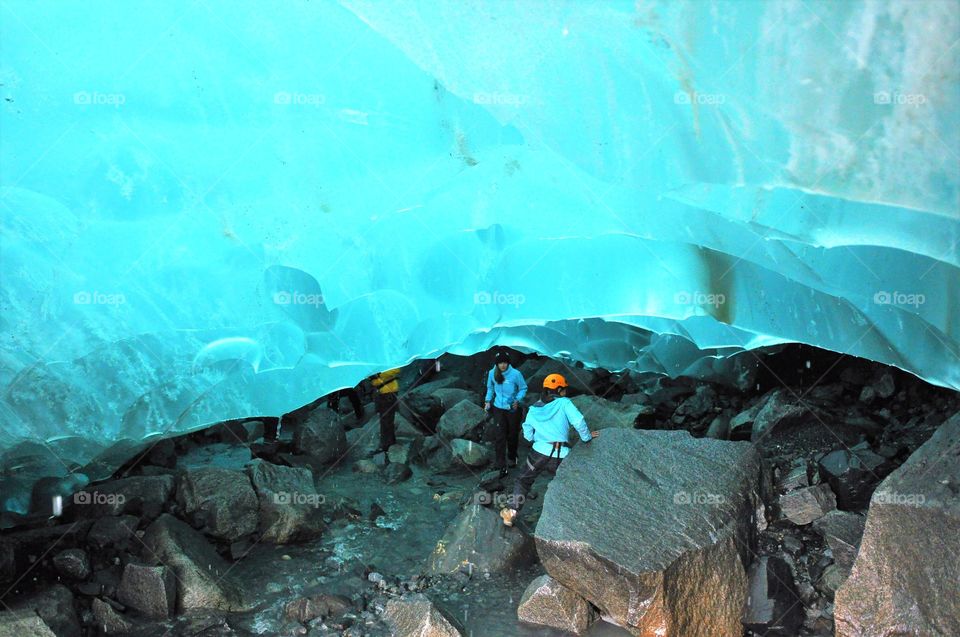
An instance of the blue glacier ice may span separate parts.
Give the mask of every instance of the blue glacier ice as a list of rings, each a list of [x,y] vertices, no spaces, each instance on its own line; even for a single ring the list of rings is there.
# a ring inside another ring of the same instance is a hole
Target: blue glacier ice
[[[0,511],[26,512],[35,479],[76,474],[75,481],[104,477],[130,454],[157,439],[231,417],[280,414],[382,369],[443,352],[470,354],[499,343],[596,365],[739,383],[757,349],[798,341],[892,365],[944,387],[960,388],[960,10],[953,0],[714,2],[487,2],[342,0],[338,3],[174,1],[152,3],[6,0],[2,5],[0,156],[2,219],[0,318]]]

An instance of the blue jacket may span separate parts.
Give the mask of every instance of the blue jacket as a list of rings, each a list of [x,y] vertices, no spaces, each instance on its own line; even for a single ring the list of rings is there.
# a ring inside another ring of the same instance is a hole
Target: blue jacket
[[[511,409],[512,403],[521,401],[527,393],[527,386],[521,373],[511,366],[503,373],[505,381],[501,384],[497,384],[494,379],[495,367],[490,370],[488,374],[485,402],[493,401],[493,406],[503,409]]]
[[[522,425],[524,438],[533,442],[533,450],[544,455],[550,455],[553,450],[552,442],[568,442],[569,427],[573,427],[579,434],[582,441],[589,442],[592,437],[582,414],[568,397],[559,397],[548,403],[539,402],[529,408],[527,416]],[[564,459],[571,449],[564,446],[560,451],[560,457]]]

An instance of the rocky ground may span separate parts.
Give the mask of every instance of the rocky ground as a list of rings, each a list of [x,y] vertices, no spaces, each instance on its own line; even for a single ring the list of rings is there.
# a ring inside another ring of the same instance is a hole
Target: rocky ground
[[[895,370],[806,348],[788,348],[767,360],[751,392],[689,380],[607,373],[516,354],[516,362],[532,388],[554,370],[565,374],[591,429],[605,430],[593,445],[575,447],[548,492],[546,477],[538,481],[516,528],[503,528],[496,511],[517,470],[503,480],[489,470],[492,457],[481,399],[488,356],[443,358],[440,372],[406,369],[398,446],[375,456],[379,422],[367,400],[362,418],[328,409],[325,399],[283,416],[279,443],[263,442],[264,419],[233,421],[158,444],[128,462],[112,480],[90,486],[66,503],[62,517],[0,535],[0,635],[493,635],[629,634],[826,636],[836,634],[869,635],[885,622],[930,622],[932,633],[952,627],[938,616],[957,602],[912,580],[903,588],[936,600],[937,608],[902,609],[897,604],[862,606],[866,593],[898,578],[883,570],[902,544],[922,547],[902,554],[904,572],[932,559],[936,577],[957,577],[950,564],[951,540],[932,546],[909,542],[901,506],[928,493],[933,502],[916,533],[950,534],[956,521],[960,426],[942,425],[960,409],[958,394],[936,388]],[[857,559],[862,536],[873,552]]]

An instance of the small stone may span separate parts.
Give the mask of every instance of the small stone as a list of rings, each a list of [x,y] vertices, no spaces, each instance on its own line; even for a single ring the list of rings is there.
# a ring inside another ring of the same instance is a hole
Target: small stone
[[[63,550],[53,557],[53,565],[60,574],[78,581],[87,579],[91,573],[91,566],[89,557],[85,550],[75,548]]]
[[[172,570],[164,566],[158,566],[154,567],[128,563],[124,570],[118,592],[120,601],[125,605],[134,609],[149,617],[159,619],[166,619],[174,616],[176,601],[176,579]]]
[[[808,487],[795,490],[780,496],[779,501],[782,513],[788,519],[795,524],[800,525],[808,524],[822,517],[827,513],[836,508],[836,499],[828,484],[822,484],[812,487]]]
[[[99,598],[95,598],[92,602],[91,608],[98,627],[103,634],[121,634],[130,632],[133,628],[133,624],[128,620],[122,616],[109,604]]]
[[[555,628],[559,630],[579,635],[584,633],[597,618],[597,614],[584,598],[547,575],[542,575],[531,582],[524,592],[517,610],[518,619],[523,622]]]

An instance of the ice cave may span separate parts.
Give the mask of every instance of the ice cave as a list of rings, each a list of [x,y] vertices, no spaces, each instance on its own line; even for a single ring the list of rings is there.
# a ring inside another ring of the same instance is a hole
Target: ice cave
[[[959,635],[960,629],[960,4],[955,0],[280,0],[102,0],[3,0],[0,4],[0,357],[0,635],[377,635],[472,636],[632,635],[669,637]]]

